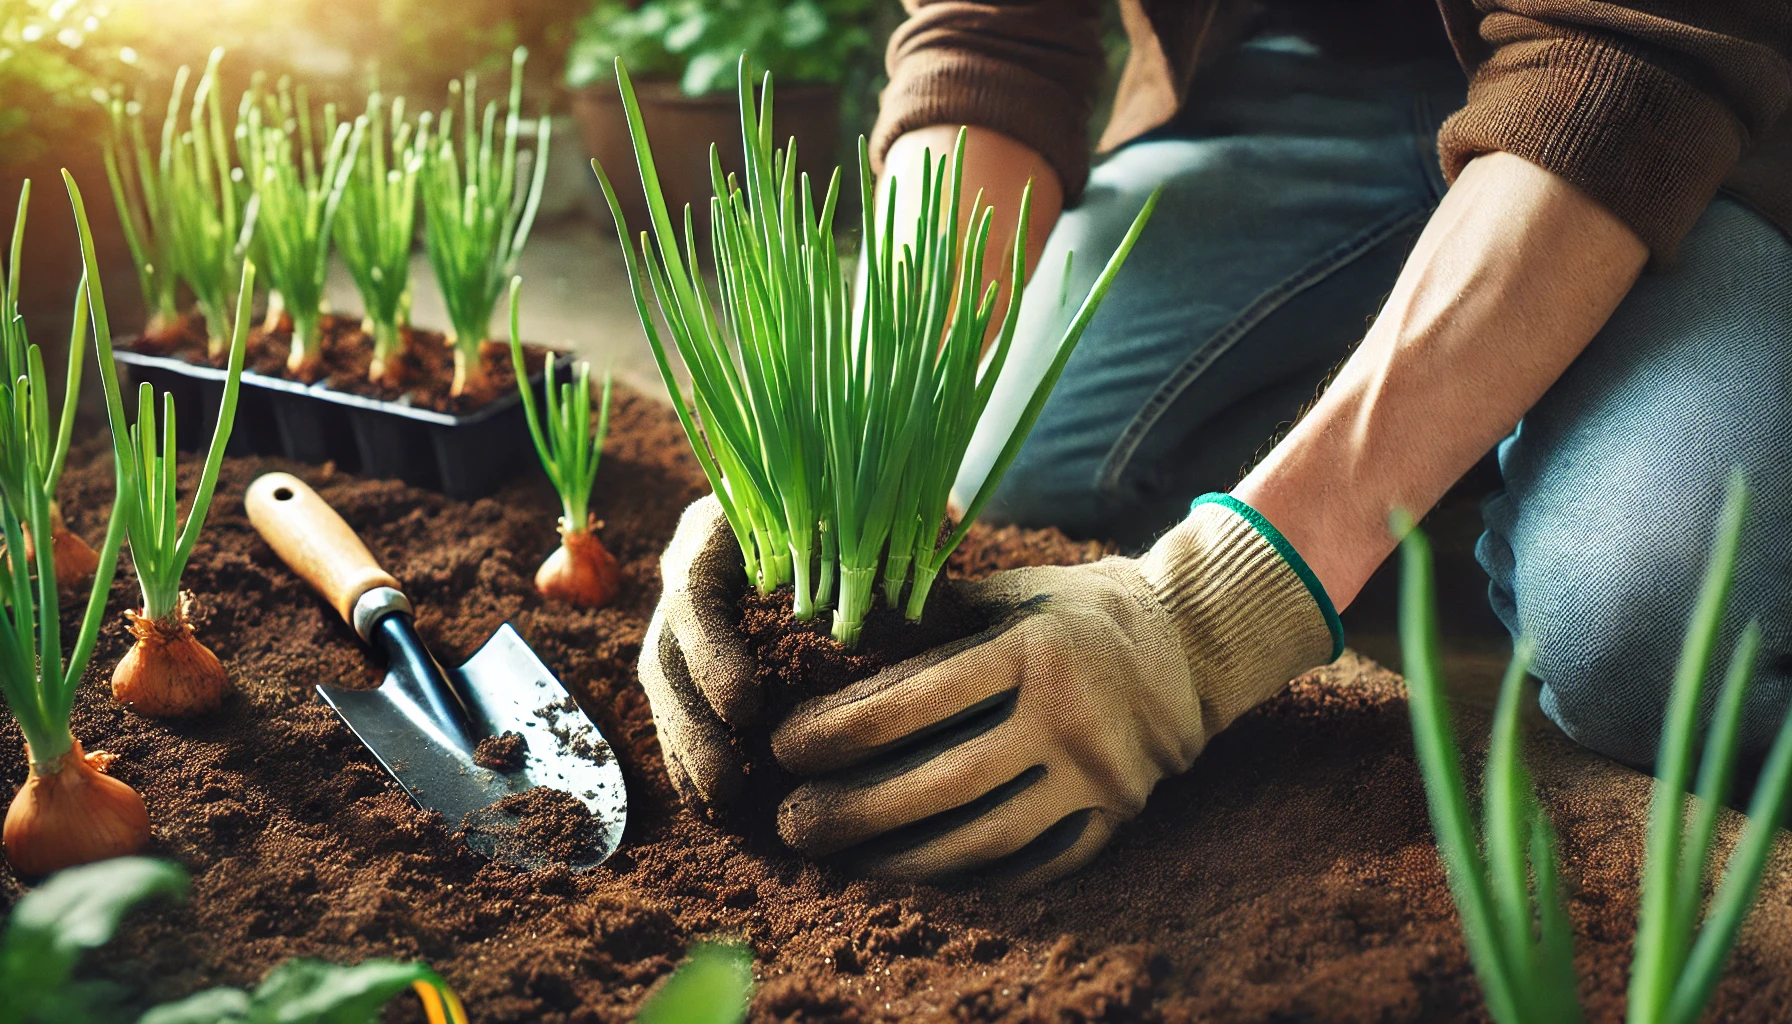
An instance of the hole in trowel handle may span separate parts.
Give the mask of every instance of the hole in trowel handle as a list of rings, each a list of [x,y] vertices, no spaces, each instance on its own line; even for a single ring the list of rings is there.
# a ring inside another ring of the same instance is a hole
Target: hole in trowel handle
[[[273,493],[273,497],[279,501],[286,501],[290,500],[295,496],[293,491],[289,488],[285,487],[279,487]]]

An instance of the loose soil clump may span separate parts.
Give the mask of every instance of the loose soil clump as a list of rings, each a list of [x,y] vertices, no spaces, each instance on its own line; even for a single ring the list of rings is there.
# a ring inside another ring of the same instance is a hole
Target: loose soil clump
[[[149,721],[113,705],[104,680],[131,641],[122,612],[137,600],[128,567],[113,585],[108,625],[76,705],[74,728],[88,748],[118,754],[112,771],[144,796],[155,830],[149,853],[180,861],[194,876],[189,901],[134,913],[112,946],[87,958],[84,973],[114,981],[140,1007],[220,984],[252,988],[272,966],[293,955],[349,963],[376,956],[428,961],[463,995],[474,1021],[585,1024],[628,1021],[697,938],[738,937],[753,945],[759,979],[753,1021],[1444,1021],[1485,1019],[1429,829],[1399,678],[1354,654],[1303,679],[1217,737],[1188,774],[1160,784],[1143,812],[1087,870],[1021,897],[865,880],[790,855],[769,838],[728,834],[684,810],[670,787],[634,664],[659,588],[657,561],[683,507],[704,492],[702,477],[668,408],[619,389],[593,509],[624,572],[618,602],[594,611],[543,602],[530,577],[551,546],[558,502],[544,478],[518,480],[492,498],[461,504],[429,492],[266,459],[228,459],[210,520],[188,570],[201,627],[239,689],[214,716]],[[246,521],[240,497],[252,478],[273,468],[296,472],[343,514],[416,603],[420,635],[445,665],[465,660],[504,622],[511,622],[613,744],[630,790],[630,818],[619,853],[586,872],[549,862],[532,871],[492,865],[468,850],[447,823],[414,807],[314,692],[316,684],[376,686],[383,671],[340,618],[274,556]],[[1546,742],[1532,747],[1562,842],[1584,996],[1592,1021],[1620,1020],[1634,923],[1648,779]],[[1792,994],[1792,879],[1783,865],[1769,873],[1763,907],[1742,940],[1710,1019],[1778,1020]],[[1101,551],[1051,533],[977,528],[951,570],[976,575],[1021,563],[1089,560]],[[111,502],[111,453],[93,442],[73,454],[61,497],[77,531],[96,540]],[[10,793],[27,775],[17,727],[0,721],[0,777]],[[25,883],[0,866],[0,911],[17,901]],[[412,1004],[387,1019],[421,1020]],[[183,494],[198,473],[183,466]]]
[[[486,737],[478,743],[472,759],[476,765],[495,771],[504,772],[514,771],[525,766],[528,749],[526,740],[520,733],[506,732],[499,735]]]
[[[497,399],[516,393],[516,378],[507,346],[487,345],[490,393],[455,397],[450,394],[453,372],[453,350],[442,333],[406,327],[411,343],[400,358],[402,387],[368,379],[374,343],[355,318],[326,314],[319,321],[320,351],[324,370],[317,379],[333,390],[443,413],[469,414]],[[195,364],[223,368],[224,363],[208,356],[204,322],[196,313],[182,318],[180,329],[153,343],[139,336],[128,347],[142,354],[177,358]],[[251,328],[246,344],[245,370],[265,376],[291,379],[286,363],[290,349],[290,330],[269,330],[259,325]],[[531,375],[543,369],[547,348],[524,344],[525,367]]]

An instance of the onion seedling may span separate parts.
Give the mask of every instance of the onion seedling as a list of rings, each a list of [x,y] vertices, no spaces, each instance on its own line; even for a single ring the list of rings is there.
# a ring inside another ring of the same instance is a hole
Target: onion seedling
[[[0,567],[0,691],[25,737],[30,775],[13,798],[0,837],[6,857],[20,873],[32,876],[136,851],[149,839],[149,822],[141,798],[128,785],[103,774],[112,757],[101,752],[86,753],[69,728],[73,701],[96,642],[124,533],[125,518],[115,502],[75,644],[64,662],[53,544],[36,546],[31,558],[8,557]],[[45,452],[61,446],[50,431],[42,356],[36,346],[26,345],[26,373],[0,381],[0,533],[9,552],[23,553],[25,531],[39,537],[51,535],[51,500],[44,481]],[[77,319],[92,314],[103,300],[92,273],[76,302]],[[88,267],[95,267],[90,240],[84,239]],[[103,313],[94,324],[103,331]],[[117,467],[122,492],[123,465]]]
[[[82,240],[98,358],[120,478],[114,517],[123,521],[143,598],[142,609],[126,613],[135,642],[112,674],[113,698],[150,717],[192,715],[217,709],[232,687],[219,658],[195,637],[188,617],[191,596],[180,591],[180,580],[209,511],[237,408],[255,274],[253,261],[244,261],[223,396],[216,426],[184,526],[178,518],[175,406],[173,395],[165,394],[158,445],[155,390],[148,382],[140,384],[137,422],[127,421],[114,362],[90,229],[78,187],[65,170]]]
[[[1639,921],[1626,1018],[1630,1024],[1693,1024],[1701,1017],[1756,894],[1792,789],[1792,715],[1786,716],[1765,763],[1748,810],[1750,820],[1718,880],[1712,852],[1718,816],[1730,794],[1743,709],[1761,641],[1759,623],[1750,622],[1733,650],[1698,769],[1697,807],[1688,817],[1686,804],[1704,685],[1733,580],[1747,490],[1733,478],[1720,518],[1715,546],[1690,623],[1666,710],[1646,839]],[[1503,1024],[1582,1020],[1573,965],[1571,926],[1562,901],[1553,831],[1520,755],[1519,712],[1533,649],[1521,636],[1500,693],[1485,770],[1482,820],[1477,830],[1444,700],[1430,548],[1421,532],[1412,528],[1404,538],[1400,627],[1415,744],[1442,860],[1491,1017]],[[1715,887],[1702,927],[1699,920],[1708,872]]]
[[[15,382],[25,376],[35,381],[29,413],[34,419],[30,430],[38,445],[32,451],[50,508],[50,525],[57,586],[70,587],[92,577],[100,557],[84,539],[67,527],[56,493],[69,448],[82,380],[87,322],[85,290],[78,288],[68,351],[64,397],[58,420],[50,420],[46,376],[39,349],[29,343],[19,304],[23,237],[32,184],[27,178],[22,184],[8,263],[0,269],[0,350],[3,354],[6,380]],[[27,528],[23,549],[27,562],[34,559],[32,533]]]
[[[738,75],[746,183],[724,176],[712,145],[711,239],[719,297],[714,303],[698,275],[693,219],[687,208],[681,235],[667,208],[631,81],[620,60],[617,77],[652,220],[652,234],[641,233],[639,265],[610,178],[593,162],[620,233],[638,313],[686,434],[741,546],[749,577],[763,594],[790,583],[794,618],[806,619],[833,603],[832,635],[843,644],[857,643],[882,568],[887,600],[899,604],[911,564],[916,578],[906,614],[918,620],[935,577],[1011,464],[1065,363],[1149,219],[1158,197],[1150,197],[1056,346],[1053,360],[963,521],[938,544],[951,484],[1013,342],[1024,286],[1028,193],[1009,253],[1009,308],[987,359],[980,358],[1000,289],[982,276],[994,211],[977,196],[971,202],[970,228],[961,229],[962,177],[963,132],[952,163],[926,156],[918,188],[923,198],[912,244],[896,246],[896,184],[880,225],[866,146],[861,139],[859,176],[866,278],[856,316],[832,235],[841,177],[836,171],[819,206],[792,150],[773,147],[771,75],[766,75],[758,107],[744,57]],[[688,399],[677,379],[648,300],[649,290],[693,383]]]
[[[324,107],[326,147],[320,158],[315,143],[307,92],[300,86],[295,97],[287,82],[282,79],[277,103],[247,103],[245,119],[238,127],[248,176],[259,202],[258,251],[266,263],[271,285],[280,292],[283,311],[291,317],[292,329],[287,371],[294,379],[313,381],[323,374],[320,327],[332,229],[366,129],[366,118],[337,124],[334,105]]]
[[[181,316],[177,298],[179,276],[175,261],[176,212],[173,163],[179,115],[190,70],[185,64],[178,68],[162,125],[159,148],[152,151],[144,128],[141,103],[114,96],[108,106],[112,128],[104,150],[104,163],[123,232],[134,263],[148,316],[141,340],[146,347],[158,350],[171,348],[180,336]]]
[[[470,71],[462,82],[451,83],[449,101],[432,136],[418,147],[424,150],[423,187],[426,250],[451,321],[448,341],[454,348],[455,371],[451,391],[455,397],[491,398],[490,361],[500,358],[502,350],[488,345],[489,324],[495,306],[515,268],[536,216],[547,169],[550,123],[545,115],[537,123],[532,178],[525,189],[517,178],[522,92],[522,72],[528,51],[520,46],[513,53],[508,109],[501,141],[496,135],[497,102],[487,103],[481,123],[476,121],[476,78]],[[453,132],[456,100],[463,106],[462,138],[458,153]]]
[[[509,295],[511,357],[530,432],[543,467],[561,498],[562,512],[558,528],[563,542],[539,568],[534,582],[542,596],[592,608],[606,606],[618,592],[621,574],[617,561],[596,536],[597,523],[587,510],[607,431],[612,381],[606,372],[596,424],[592,423],[590,363],[580,362],[573,382],[555,383],[553,352],[546,354],[545,420],[538,413],[526,368],[518,332],[521,277],[512,279]]]
[[[362,297],[365,311],[364,331],[372,335],[374,349],[368,379],[395,387],[403,385],[403,355],[409,344],[406,322],[410,300],[410,258],[417,206],[417,180],[423,163],[414,126],[406,121],[403,97],[393,99],[390,109],[390,140],[383,97],[376,87],[369,97],[365,116],[367,130],[346,185],[335,224],[336,246]]]

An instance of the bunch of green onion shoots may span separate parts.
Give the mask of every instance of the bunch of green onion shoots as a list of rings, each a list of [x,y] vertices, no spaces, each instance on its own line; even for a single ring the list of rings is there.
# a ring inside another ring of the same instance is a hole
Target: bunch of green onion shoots
[[[85,292],[78,292],[69,349],[63,402],[58,420],[49,420],[48,392],[38,388],[33,399],[42,404],[32,411],[43,423],[35,430],[41,444],[36,450],[41,484],[49,500],[51,537],[58,587],[73,587],[92,577],[99,564],[99,554],[66,524],[56,492],[66,459],[81,386],[86,338]],[[32,184],[28,178],[22,184],[9,255],[0,284],[0,348],[3,352],[5,376],[9,382],[28,376],[41,381],[46,376],[39,349],[30,344],[19,304],[24,235]],[[33,535],[28,528],[22,540],[26,561],[34,559]]]
[[[41,350],[27,341],[17,315],[18,249],[16,232],[3,305],[9,376],[0,382],[0,535],[10,556],[0,561],[0,691],[26,739],[29,774],[9,805],[0,838],[6,857],[21,875],[33,876],[138,850],[149,838],[149,821],[141,798],[127,785],[104,774],[112,758],[103,752],[85,752],[69,726],[74,698],[96,642],[124,534],[125,520],[115,503],[73,649],[64,661],[55,545],[37,545],[26,555],[25,537],[52,535],[52,492],[45,480],[58,474],[66,454],[71,416],[65,408],[60,430],[49,416],[49,392]],[[75,322],[81,325],[100,295],[83,287],[75,298]],[[125,469],[117,467],[121,493]],[[85,344],[77,325],[75,345]]]
[[[186,282],[205,321],[208,357],[216,363],[226,358],[233,305],[248,236],[253,232],[255,205],[244,200],[247,189],[231,162],[217,74],[225,50],[214,48],[193,95],[185,129],[180,126],[189,69],[183,65],[176,74],[157,146],[152,151],[144,127],[140,102],[111,101],[112,132],[105,154],[109,183],[150,316],[139,345],[153,351],[171,349],[184,333],[177,298],[177,283]]]
[[[365,311],[363,331],[374,339],[368,379],[400,388],[405,380],[405,355],[409,346],[410,255],[416,220],[418,185],[426,139],[406,118],[403,97],[393,98],[389,113],[377,85],[369,95],[365,114],[366,134],[355,158],[334,224],[337,248],[362,298]]]
[[[1748,811],[1750,820],[1718,880],[1712,851],[1719,818],[1732,786],[1741,720],[1761,638],[1759,624],[1750,622],[1732,653],[1697,770],[1697,804],[1687,807],[1704,685],[1730,593],[1745,510],[1746,490],[1738,478],[1730,486],[1705,579],[1693,612],[1666,711],[1646,840],[1639,923],[1627,1010],[1629,1024],[1694,1024],[1713,994],[1743,921],[1752,906],[1792,789],[1792,715],[1783,723],[1764,765]],[[1400,626],[1414,736],[1435,832],[1470,954],[1492,1018],[1502,1024],[1580,1021],[1570,923],[1564,904],[1553,833],[1520,754],[1519,717],[1533,647],[1525,638],[1518,642],[1496,706],[1485,771],[1482,816],[1476,828],[1443,694],[1430,547],[1414,528],[1405,537]],[[1708,875],[1714,891],[1701,924]]]
[[[1013,433],[956,526],[944,533],[950,487],[1012,345],[1024,291],[1030,187],[1009,250],[1008,307],[987,358],[981,357],[1001,287],[982,278],[994,210],[976,196],[964,229],[963,132],[951,160],[926,158],[920,181],[891,181],[880,222],[865,142],[860,139],[860,189],[865,285],[855,309],[833,236],[842,175],[836,170],[819,205],[793,149],[776,150],[770,119],[774,83],[768,73],[756,107],[751,74],[743,57],[737,79],[745,155],[744,182],[724,173],[712,145],[710,223],[718,293],[713,299],[697,270],[698,254],[691,210],[678,225],[667,208],[632,83],[620,59],[615,70],[652,219],[652,235],[642,231],[638,262],[609,176],[592,162],[616,221],[638,313],[682,425],[740,545],[749,578],[763,594],[791,585],[794,617],[803,621],[832,606],[832,637],[846,645],[857,644],[881,574],[886,602],[918,621],[936,578],[1011,464],[1071,353],[1144,228],[1158,199],[1151,195],[1069,325]],[[922,198],[912,244],[897,246],[897,188],[918,190]],[[674,347],[693,381],[688,399],[674,374],[667,348]],[[669,347],[649,306],[650,291],[672,340]]]
[[[123,524],[143,598],[142,608],[126,613],[135,642],[113,671],[113,699],[141,714],[158,717],[197,715],[218,709],[232,689],[221,660],[195,636],[189,619],[191,596],[180,589],[181,578],[207,517],[234,422],[244,362],[255,270],[252,260],[243,265],[223,396],[215,429],[184,525],[178,514],[175,404],[172,394],[164,394],[159,439],[155,389],[147,382],[140,384],[136,423],[127,420],[115,366],[93,238],[81,194],[71,175],[64,171],[81,237],[97,352],[120,481],[113,519]]]
[[[424,154],[422,197],[425,214],[425,248],[446,305],[451,327],[447,339],[454,350],[453,396],[482,400],[494,396],[489,372],[504,350],[487,339],[492,314],[515,268],[536,216],[547,168],[550,126],[546,115],[537,122],[530,181],[525,189],[517,176],[521,130],[522,72],[528,51],[520,46],[513,52],[508,107],[501,139],[497,127],[497,102],[487,103],[481,120],[476,117],[476,78],[470,71],[463,82],[451,83],[449,101],[433,128],[427,120],[420,131],[430,136],[417,144]],[[461,145],[455,146],[455,105],[462,105]]]
[[[283,77],[275,95],[246,96],[237,128],[240,157],[259,205],[254,248],[279,296],[279,310],[292,321],[287,374],[304,382],[318,379],[324,373],[321,328],[330,244],[335,219],[356,163],[367,125],[366,117],[338,124],[334,104],[324,106],[323,151],[318,150],[307,91],[302,85],[295,91]]]
[[[519,340],[521,277],[512,278],[509,296],[511,357],[530,433],[543,467],[561,498],[562,514],[559,524],[561,544],[540,567],[533,582],[542,596],[590,608],[603,607],[612,601],[620,588],[621,574],[616,558],[601,544],[596,532],[600,525],[589,513],[589,501],[607,434],[611,393],[611,375],[605,374],[600,408],[593,424],[589,362],[580,363],[571,382],[555,382],[553,352],[546,354],[545,418],[538,412]]]

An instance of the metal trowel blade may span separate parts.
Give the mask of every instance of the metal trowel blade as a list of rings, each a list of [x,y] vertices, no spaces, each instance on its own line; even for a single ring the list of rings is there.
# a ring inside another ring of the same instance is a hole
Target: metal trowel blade
[[[319,684],[318,691],[419,807],[440,813],[448,829],[461,828],[470,847],[493,860],[529,870],[546,864],[545,854],[523,842],[505,841],[517,818],[496,805],[506,797],[540,786],[567,792],[590,809],[598,832],[568,864],[575,869],[599,864],[618,848],[626,822],[627,800],[621,768],[608,742],[509,624],[502,626],[463,666],[441,670],[467,711],[468,729],[447,728],[414,697],[420,688],[403,675],[411,670],[396,662],[377,689],[349,689]],[[473,763],[474,750],[480,739],[509,732],[521,733],[528,747],[524,766],[513,771],[498,772]]]

